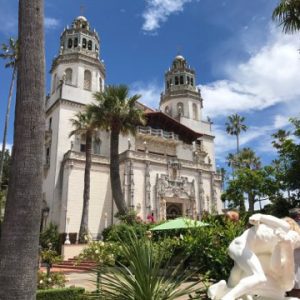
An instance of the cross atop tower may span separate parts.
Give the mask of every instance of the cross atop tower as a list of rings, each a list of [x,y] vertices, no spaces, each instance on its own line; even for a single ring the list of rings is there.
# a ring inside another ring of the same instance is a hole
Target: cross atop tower
[[[85,12],[85,5],[81,4],[80,7],[80,15],[83,16],[84,16]]]

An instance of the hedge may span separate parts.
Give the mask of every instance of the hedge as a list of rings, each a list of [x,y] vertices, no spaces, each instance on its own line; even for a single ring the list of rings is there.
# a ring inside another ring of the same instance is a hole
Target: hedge
[[[37,291],[36,300],[81,300],[86,289],[82,288],[61,288],[59,289],[39,290]]]

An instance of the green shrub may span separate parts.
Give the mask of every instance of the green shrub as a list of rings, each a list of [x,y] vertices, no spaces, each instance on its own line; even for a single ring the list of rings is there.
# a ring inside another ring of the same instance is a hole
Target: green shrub
[[[81,300],[85,298],[83,298],[84,292],[84,288],[63,288],[61,289],[39,290],[37,291],[36,300]]]
[[[55,225],[52,223],[50,223],[48,227],[40,234],[40,244],[42,248],[43,249],[47,249],[49,248],[49,244],[51,244],[51,248],[57,252],[60,253],[60,239],[57,225]]]

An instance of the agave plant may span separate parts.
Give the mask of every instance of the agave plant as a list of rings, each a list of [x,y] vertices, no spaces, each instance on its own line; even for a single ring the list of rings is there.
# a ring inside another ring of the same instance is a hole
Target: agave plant
[[[163,260],[164,254],[161,249],[157,249],[148,238],[138,239],[134,234],[130,234],[126,242],[122,241],[122,251],[125,258],[129,263],[128,266],[120,264],[118,267],[110,268],[102,278],[102,294],[100,299],[108,299],[112,300],[116,299],[129,300],[168,300],[177,299],[182,296],[195,292],[195,285],[199,282],[194,282],[183,288],[180,286],[189,279],[192,274],[182,270],[182,264],[178,264],[174,269],[170,268],[169,264],[164,265]]]

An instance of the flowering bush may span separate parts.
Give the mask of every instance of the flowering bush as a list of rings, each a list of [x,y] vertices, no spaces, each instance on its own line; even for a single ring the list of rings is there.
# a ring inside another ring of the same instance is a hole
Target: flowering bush
[[[42,290],[54,288],[61,288],[65,286],[66,278],[65,280],[65,275],[62,273],[49,273],[49,277],[46,273],[39,271],[38,274],[37,285],[37,289]]]
[[[78,258],[78,261],[91,260],[95,262],[98,266],[113,265],[115,261],[115,257],[114,255],[116,247],[111,243],[100,241],[90,241],[87,246],[80,254]]]

